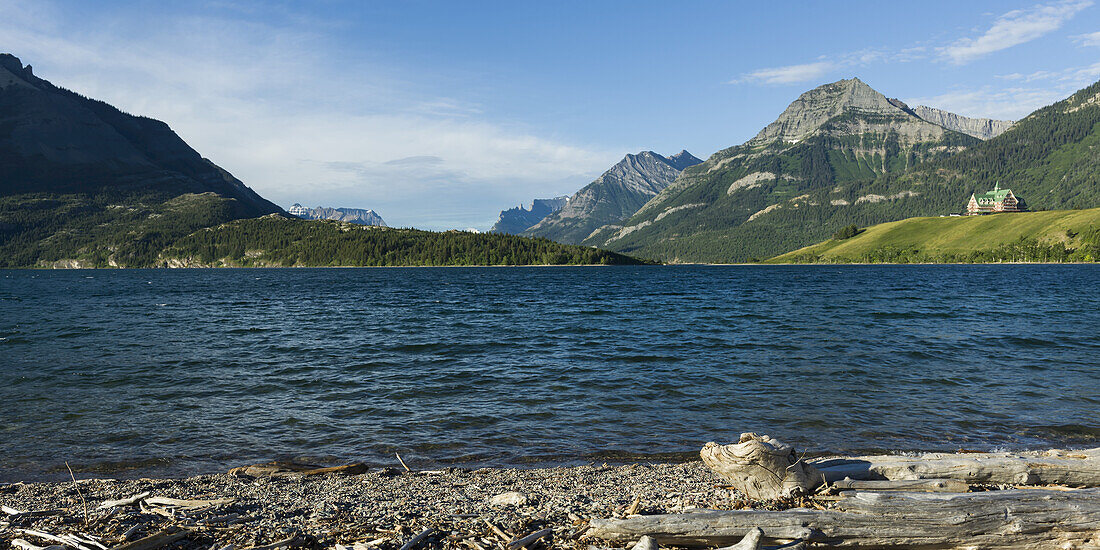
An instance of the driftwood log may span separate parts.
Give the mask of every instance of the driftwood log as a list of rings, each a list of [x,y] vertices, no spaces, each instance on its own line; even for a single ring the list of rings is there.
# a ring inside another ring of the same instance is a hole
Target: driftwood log
[[[307,476],[314,475],[337,474],[352,475],[361,474],[368,471],[367,465],[360,463],[355,463],[330,467],[323,467],[315,465],[283,461],[276,461],[268,463],[236,467],[229,470],[227,474],[240,476],[259,477],[279,477],[293,475],[303,475]]]
[[[896,480],[953,479],[972,484],[1043,485],[1063,485],[1071,487],[1100,487],[1100,448],[1084,450],[1057,450],[1011,453],[1004,452],[988,453],[931,453],[918,456],[890,455],[827,459],[813,461],[813,466],[830,482],[848,478],[854,480]]]
[[[807,495],[823,484],[824,479],[813,466],[799,458],[791,446],[764,435],[753,433],[742,433],[738,443],[724,446],[713,442],[706,443],[699,454],[705,464],[731,483],[733,487],[752,500],[773,500],[792,496]]]
[[[830,486],[842,491],[846,490],[883,491],[936,492],[963,493],[968,492],[970,487],[966,482],[954,479],[898,480],[860,480],[842,479],[831,484]]]
[[[794,509],[783,511],[707,511],[683,514],[640,516],[624,519],[593,519],[587,536],[618,542],[631,542],[646,534],[662,545],[710,546],[735,543],[755,528],[760,528],[766,541],[779,542],[801,540],[820,544],[826,547],[874,549],[881,548],[935,549],[1004,548],[1049,548],[1100,549],[1100,488],[1065,491],[1029,489],[962,493],[848,492],[829,510]]]

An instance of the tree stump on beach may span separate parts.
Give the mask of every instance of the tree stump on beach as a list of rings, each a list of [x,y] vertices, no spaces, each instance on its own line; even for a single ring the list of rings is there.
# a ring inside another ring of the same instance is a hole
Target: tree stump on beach
[[[748,498],[754,500],[770,500],[810,494],[823,483],[823,477],[813,466],[797,457],[793,447],[764,435],[753,433],[742,433],[738,443],[723,446],[713,442],[706,443],[700,452],[701,458],[706,465],[731,483],[734,487]]]

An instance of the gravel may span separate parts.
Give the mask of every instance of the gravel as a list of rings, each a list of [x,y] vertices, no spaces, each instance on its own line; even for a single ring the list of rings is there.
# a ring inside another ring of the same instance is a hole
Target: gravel
[[[19,529],[30,529],[54,535],[87,534],[86,539],[111,547],[171,529],[184,529],[185,537],[161,548],[178,550],[235,548],[244,549],[279,543],[275,548],[302,548],[397,549],[429,528],[434,529],[413,547],[418,548],[506,549],[506,542],[549,528],[552,532],[527,548],[584,548],[606,544],[581,538],[590,518],[622,517],[632,513],[652,514],[680,512],[694,508],[733,509],[748,504],[700,462],[676,463],[643,463],[524,469],[505,468],[461,469],[411,473],[390,469],[371,470],[359,475],[315,475],[287,474],[276,477],[254,477],[223,474],[174,479],[109,480],[89,479],[79,481],[0,485],[0,504],[29,514],[0,513],[0,546],[7,547],[18,537],[41,547],[55,544]],[[129,497],[146,492],[155,497],[208,500],[231,498],[235,501],[195,507],[152,505],[142,502],[98,511],[101,502]],[[99,550],[89,542],[87,550]]]

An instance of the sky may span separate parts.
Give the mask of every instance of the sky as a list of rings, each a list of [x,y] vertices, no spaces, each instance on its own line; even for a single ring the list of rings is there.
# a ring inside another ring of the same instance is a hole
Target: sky
[[[1015,120],[1100,79],[1100,7],[1094,1],[750,2],[553,1],[405,2],[319,0],[315,2],[0,0],[0,51],[15,54],[41,77],[129,112],[164,120],[195,149],[283,208],[292,204],[375,209],[391,227],[489,229],[500,211],[539,198],[573,194],[628,153],[651,150],[668,155],[686,149],[701,158],[751,138],[805,90],[854,75],[888,96],[969,116]]]

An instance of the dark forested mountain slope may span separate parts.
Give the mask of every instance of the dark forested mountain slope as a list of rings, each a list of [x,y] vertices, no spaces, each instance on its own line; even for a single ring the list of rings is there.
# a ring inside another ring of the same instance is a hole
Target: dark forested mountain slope
[[[162,121],[126,114],[103,102],[89,99],[37,77],[13,55],[0,55],[0,264],[24,265],[82,256],[108,256],[121,265],[172,237],[232,219],[283,212],[221,168],[199,155]]]

